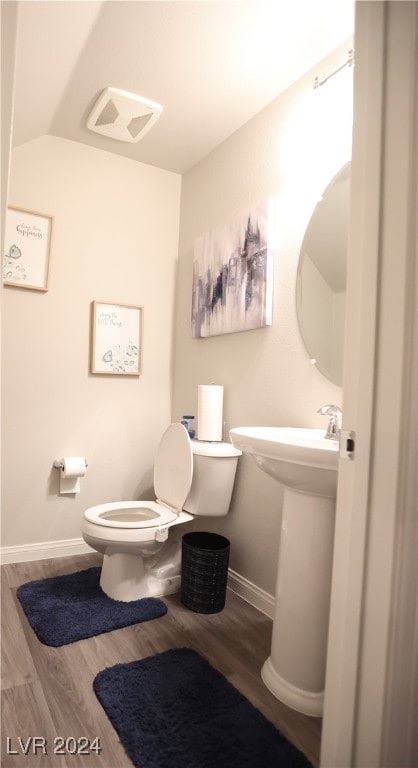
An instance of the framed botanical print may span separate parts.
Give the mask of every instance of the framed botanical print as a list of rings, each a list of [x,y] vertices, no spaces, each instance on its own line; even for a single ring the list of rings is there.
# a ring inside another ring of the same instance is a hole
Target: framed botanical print
[[[53,218],[49,215],[9,206],[7,211],[5,233],[5,252],[3,258],[3,281],[5,285],[42,291],[48,291],[49,266],[52,236]]]
[[[110,374],[139,376],[141,372],[143,310],[141,306],[94,301],[92,307],[91,374]]]

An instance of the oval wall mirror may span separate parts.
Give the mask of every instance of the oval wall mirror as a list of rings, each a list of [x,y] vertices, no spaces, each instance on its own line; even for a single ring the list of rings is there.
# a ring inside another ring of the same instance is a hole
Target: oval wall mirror
[[[346,264],[349,206],[350,172],[350,161],[339,171],[326,188],[311,217],[302,244],[299,260],[296,291],[297,311],[299,325],[302,337],[309,355],[323,375],[336,385],[342,385],[342,374],[346,279]]]

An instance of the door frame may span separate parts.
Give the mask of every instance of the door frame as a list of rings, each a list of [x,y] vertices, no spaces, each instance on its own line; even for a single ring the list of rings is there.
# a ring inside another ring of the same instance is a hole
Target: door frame
[[[344,361],[344,429],[355,432],[355,460],[340,460],[332,590],[321,759],[322,768],[374,767],[392,765],[411,766],[416,742],[412,713],[416,704],[418,616],[416,551],[410,542],[417,529],[416,488],[417,423],[416,416],[417,375],[416,371],[417,235],[417,92],[418,6],[416,2],[356,2],[353,153],[351,183],[351,206],[347,290],[346,343]],[[413,658],[401,653],[409,648]]]

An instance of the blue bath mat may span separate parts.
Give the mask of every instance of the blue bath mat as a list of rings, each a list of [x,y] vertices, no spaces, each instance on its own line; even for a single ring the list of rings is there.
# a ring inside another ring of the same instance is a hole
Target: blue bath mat
[[[96,695],[117,732],[128,755],[137,768],[312,768],[307,758],[292,745],[251,703],[199,654],[188,648],[170,650],[138,661],[116,665],[101,672],[95,677],[93,685]]]
[[[99,584],[101,569],[97,566],[71,574],[32,581],[20,586],[17,590],[17,595],[28,619],[40,641],[47,645],[56,647],[141,622],[160,617],[168,611],[166,605],[157,598],[149,597],[130,602],[117,601],[106,596]]]

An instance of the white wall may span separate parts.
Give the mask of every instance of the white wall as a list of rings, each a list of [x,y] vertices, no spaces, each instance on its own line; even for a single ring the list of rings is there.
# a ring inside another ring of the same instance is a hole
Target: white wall
[[[343,72],[318,91],[312,89],[315,75],[326,76],[346,60],[352,41],[348,42],[280,96],[209,155],[183,178],[180,232],[180,250],[177,295],[175,372],[172,417],[177,420],[184,413],[197,413],[197,384],[215,381],[225,386],[224,411],[227,429],[242,425],[280,425],[314,427],[326,426],[325,420],[315,413],[322,404],[332,402],[341,405],[342,393],[340,388],[330,384],[310,363],[299,333],[296,314],[295,285],[299,251],[305,230],[319,196],[340,167],[351,157],[351,136],[349,70]],[[278,203],[277,247],[275,257],[273,325],[267,328],[203,339],[192,339],[190,329],[193,241],[201,234],[245,211],[249,205],[268,199],[275,198]],[[198,521],[200,529],[211,528],[224,532],[231,541],[231,568],[259,588],[273,595],[280,530],[282,488],[244,456],[241,460],[230,516],[214,523],[207,520]]]
[[[3,512],[2,543],[4,547],[79,538],[81,512],[88,506],[111,500],[136,498],[152,488],[152,462],[161,433],[170,421],[174,286],[177,256],[181,176],[66,140],[45,136],[13,150],[9,204],[54,215],[49,291],[45,293],[9,287],[3,289]],[[90,375],[89,370],[90,305],[93,300],[136,304],[144,306],[143,373],[138,377]],[[58,471],[52,468],[54,459],[67,455],[84,455],[90,463],[78,497],[58,496]]]

